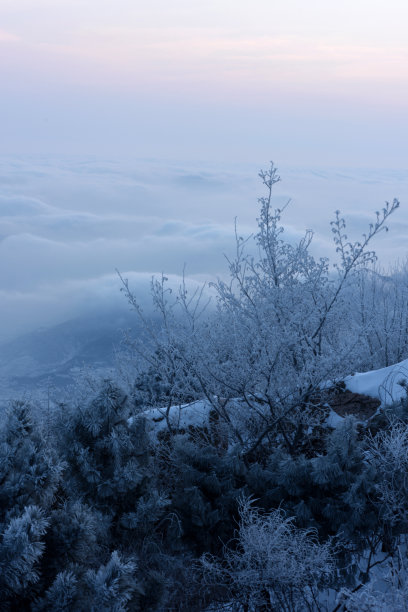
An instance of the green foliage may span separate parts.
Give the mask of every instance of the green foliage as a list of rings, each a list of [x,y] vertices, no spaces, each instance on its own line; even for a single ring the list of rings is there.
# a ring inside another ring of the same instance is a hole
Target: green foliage
[[[143,594],[143,589],[136,577],[136,564],[133,560],[124,561],[118,553],[114,551],[106,564],[100,566],[96,569],[89,569],[82,575],[78,572],[67,570],[60,572],[42,597],[36,600],[32,608],[37,612],[52,610],[58,612],[76,611],[81,612],[125,612],[128,608],[128,604],[132,602],[132,610],[142,610],[133,600],[135,594]]]
[[[5,419],[2,430],[2,532],[0,544],[1,593],[7,609],[19,604],[21,609],[74,611],[97,610],[203,610],[215,601],[225,601],[233,591],[240,602],[256,601],[250,591],[255,581],[249,579],[243,600],[236,589],[246,581],[230,575],[226,583],[212,584],[206,570],[196,564],[201,555],[216,555],[220,577],[227,567],[234,573],[243,559],[242,541],[236,539],[241,498],[253,496],[260,511],[245,523],[241,521],[241,529],[252,528],[268,540],[264,525],[277,511],[289,518],[287,536],[313,532],[313,545],[326,547],[333,540],[336,544],[333,554],[337,572],[331,575],[332,587],[356,584],[358,561],[367,563],[362,575],[369,576],[370,561],[363,560],[368,549],[377,555],[382,545],[393,551],[399,535],[406,532],[404,504],[391,520],[384,512],[385,494],[391,490],[380,482],[396,482],[400,476],[392,460],[407,449],[405,423],[388,418],[379,434],[366,434],[351,416],[335,429],[319,427],[320,441],[313,453],[302,439],[296,452],[290,452],[283,438],[280,443],[263,443],[262,451],[246,457],[239,445],[230,449],[212,439],[205,427],[197,427],[178,435],[167,435],[151,443],[144,418],[130,418],[125,394],[116,386],[106,381],[97,395],[86,404],[63,409],[64,426],[58,425],[58,435],[43,435],[26,404],[15,404]],[[272,589],[282,609],[295,610],[283,593],[290,587],[276,584]],[[261,587],[256,594],[260,601],[270,589]],[[253,554],[263,555],[260,546],[254,544]]]
[[[88,570],[85,576],[86,592],[86,603],[90,607],[86,608],[92,612],[124,612],[127,608],[127,604],[132,598],[132,594],[137,590],[143,595],[143,590],[135,578],[136,563],[130,561],[124,562],[115,550],[107,564],[99,567],[98,570]]]
[[[187,435],[179,435],[172,439],[163,458],[159,462],[159,468],[166,481],[166,485],[171,493],[171,502],[168,510],[176,515],[183,544],[198,554],[215,549],[219,549],[221,541],[227,540],[233,535],[234,519],[237,515],[237,501],[242,491],[245,467],[242,460],[233,455],[221,454],[218,449],[212,446],[194,441]]]
[[[68,414],[64,414],[65,419],[61,443],[61,449],[68,465],[66,474],[68,488],[96,507],[116,516],[125,512],[132,511],[136,502],[146,490],[146,484],[150,474],[148,466],[149,461],[148,442],[144,428],[144,422],[141,418],[129,422],[129,410],[126,396],[116,385],[106,380],[97,397],[84,406],[77,407]]]
[[[110,521],[109,517],[78,499],[64,501],[53,510],[50,516],[50,523],[45,540],[46,544],[46,569],[54,575],[63,567],[87,567],[96,565],[105,555],[110,540],[109,535]]]

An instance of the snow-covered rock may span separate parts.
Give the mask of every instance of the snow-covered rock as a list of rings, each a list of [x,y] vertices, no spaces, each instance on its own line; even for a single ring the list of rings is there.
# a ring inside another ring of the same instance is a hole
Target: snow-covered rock
[[[379,399],[381,402],[381,406],[388,406],[404,397],[406,393],[404,387],[399,384],[402,381],[408,381],[408,359],[394,365],[384,368],[364,373],[359,373],[346,377],[344,381],[347,389],[353,392]]]

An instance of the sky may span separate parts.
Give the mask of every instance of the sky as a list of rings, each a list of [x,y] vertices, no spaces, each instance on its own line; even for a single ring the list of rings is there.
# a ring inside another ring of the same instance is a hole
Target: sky
[[[257,175],[273,158],[283,176],[274,196],[277,206],[292,198],[285,219],[289,239],[298,240],[305,229],[314,228],[316,254],[331,252],[329,223],[337,207],[345,212],[357,237],[367,227],[371,214],[394,196],[402,200],[397,222],[390,222],[390,236],[381,236],[376,246],[385,264],[406,256],[408,184],[407,152],[408,132],[408,4],[401,0],[341,0],[288,0],[218,1],[110,0],[0,0],[0,341],[40,326],[51,325],[101,305],[123,304],[115,268],[128,275],[144,297],[152,274],[167,273],[176,286],[185,263],[193,283],[226,272],[225,254],[233,253],[235,216],[244,235],[256,229],[257,199],[263,193]]]
[[[150,0],[3,0],[0,4],[0,76],[2,84],[0,153],[84,153],[186,159],[254,161],[274,158],[286,163],[329,163],[335,165],[403,167],[408,131],[407,107],[408,99],[408,4],[403,0],[341,0],[286,0],[280,3],[273,0],[205,0]]]

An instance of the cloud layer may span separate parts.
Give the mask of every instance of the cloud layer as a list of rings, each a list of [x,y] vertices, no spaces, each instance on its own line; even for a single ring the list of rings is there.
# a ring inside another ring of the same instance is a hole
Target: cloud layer
[[[257,197],[263,194],[256,168],[246,165],[221,167],[202,164],[132,160],[112,161],[100,159],[3,158],[0,173],[0,337],[4,339],[38,326],[50,325],[97,307],[126,307],[115,268],[129,277],[142,300],[147,295],[151,276],[163,272],[172,276],[175,285],[186,264],[187,275],[194,280],[212,279],[227,272],[224,254],[234,255],[234,217],[238,218],[239,234],[248,235],[256,230]],[[366,229],[374,210],[380,208],[385,200],[397,196],[408,202],[408,172],[338,171],[318,169],[281,168],[283,182],[276,186],[274,204],[280,208],[290,197],[294,200],[285,212],[286,233],[290,240],[298,240],[305,229],[312,228],[316,231],[314,246],[317,255],[331,252],[329,223],[336,208],[344,211],[356,236]],[[408,214],[402,209],[392,221],[390,234],[379,237],[376,245],[383,262],[405,257]]]

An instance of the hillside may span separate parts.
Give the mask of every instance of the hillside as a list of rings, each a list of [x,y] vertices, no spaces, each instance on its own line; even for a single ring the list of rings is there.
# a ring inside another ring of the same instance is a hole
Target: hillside
[[[85,367],[92,368],[96,373],[111,372],[115,365],[116,355],[121,346],[124,332],[132,327],[132,334],[137,333],[137,322],[132,313],[124,311],[105,311],[67,321],[59,325],[29,333],[0,346],[0,395],[3,399],[30,391],[49,387],[62,388],[72,383],[81,368]]]

